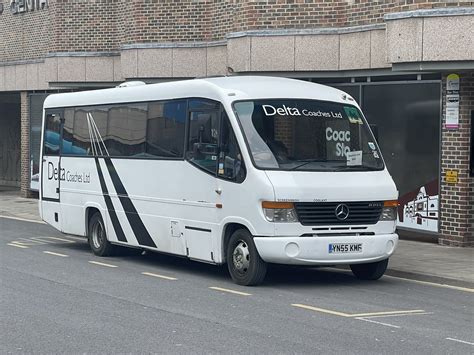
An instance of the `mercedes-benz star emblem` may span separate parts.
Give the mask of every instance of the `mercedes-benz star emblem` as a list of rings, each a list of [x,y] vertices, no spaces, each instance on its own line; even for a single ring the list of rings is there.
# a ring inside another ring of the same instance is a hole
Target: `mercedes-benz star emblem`
[[[335,211],[335,215],[337,219],[342,221],[343,220],[347,219],[349,215],[349,207],[345,204],[340,204],[336,207]]]

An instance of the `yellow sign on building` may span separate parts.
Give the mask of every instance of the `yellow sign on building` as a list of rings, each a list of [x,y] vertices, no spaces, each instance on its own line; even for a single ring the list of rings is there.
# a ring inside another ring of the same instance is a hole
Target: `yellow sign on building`
[[[454,170],[447,170],[445,176],[445,181],[448,183],[454,184],[458,183],[458,171]]]

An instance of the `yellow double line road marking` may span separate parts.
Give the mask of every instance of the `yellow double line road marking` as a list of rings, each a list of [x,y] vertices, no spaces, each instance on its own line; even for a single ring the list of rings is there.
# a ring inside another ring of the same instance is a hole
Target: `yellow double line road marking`
[[[363,313],[359,313],[353,314],[335,311],[311,306],[302,304],[292,304],[292,306],[309,310],[332,315],[349,318],[363,318],[375,316],[379,317],[382,316],[398,315],[419,314],[425,314],[425,310],[409,310],[393,311],[379,312]]]

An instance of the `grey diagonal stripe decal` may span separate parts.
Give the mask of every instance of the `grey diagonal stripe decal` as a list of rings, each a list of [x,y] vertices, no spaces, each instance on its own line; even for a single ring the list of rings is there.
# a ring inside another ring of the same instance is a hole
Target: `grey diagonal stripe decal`
[[[102,172],[99,162],[98,158],[95,158],[95,161],[98,173],[100,184],[104,198],[111,220],[116,235],[119,241],[127,242],[125,235],[118,219],[117,215],[110,197],[108,191]]]
[[[126,214],[128,220],[139,244],[142,245],[156,248],[156,245],[153,241],[138,213],[135,207],[129,197],[125,188],[124,187],[110,158],[104,157],[105,162],[107,166],[108,171],[112,180],[114,187]]]

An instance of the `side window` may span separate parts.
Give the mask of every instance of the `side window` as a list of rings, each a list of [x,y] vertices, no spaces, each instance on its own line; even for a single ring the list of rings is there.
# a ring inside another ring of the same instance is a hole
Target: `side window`
[[[125,106],[117,106],[111,107],[108,111],[108,123],[105,130],[106,134],[104,139],[108,152],[110,156],[129,157],[142,157],[146,156],[145,151],[146,132],[148,109],[147,104],[130,104]],[[104,120],[107,122],[107,118]]]
[[[240,183],[245,179],[246,171],[241,152],[239,148],[238,143],[230,123],[227,115],[223,112],[223,116],[221,132],[221,140],[219,156],[218,176],[226,179]]]
[[[44,144],[43,155],[59,155],[60,147],[60,134],[61,120],[59,114],[46,114],[45,128],[44,133]]]
[[[211,111],[198,111],[190,112],[188,145],[187,147],[186,158],[190,161],[196,164],[202,168],[214,174],[216,173],[218,153],[218,140],[220,111],[215,110]]]
[[[85,147],[85,143],[77,139],[78,138],[74,131],[74,127],[75,119],[74,121],[75,113],[74,109],[66,109],[64,113],[64,118],[62,146],[62,154],[67,155],[76,155],[81,156],[88,155],[87,147]]]
[[[78,108],[75,110],[73,127],[72,150],[71,154],[80,155],[106,155],[105,145],[108,126],[108,114],[110,107],[106,106],[98,106],[94,107],[88,107]]]
[[[182,158],[184,154],[185,125],[187,108],[185,99],[180,101],[158,102],[153,102],[149,104],[148,116],[146,132],[146,151],[147,155],[168,158]]]
[[[72,135],[71,154],[76,154],[72,152],[82,153],[76,155],[94,155],[93,150],[91,144],[92,130],[91,117],[93,117],[87,108],[80,108],[75,110],[74,114],[74,118],[70,118],[73,122],[72,127],[73,125]],[[76,147],[73,151],[72,147]]]

